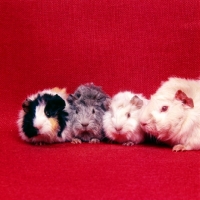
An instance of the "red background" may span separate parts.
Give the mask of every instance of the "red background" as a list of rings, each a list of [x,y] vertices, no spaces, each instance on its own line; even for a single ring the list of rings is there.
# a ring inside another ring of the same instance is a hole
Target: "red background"
[[[111,95],[124,90],[142,93],[148,97],[159,87],[161,81],[165,80],[170,76],[175,76],[189,78],[198,78],[200,73],[200,4],[198,0],[94,0],[0,0],[0,93],[1,97],[0,106],[1,110],[0,115],[0,195],[1,199],[126,199],[200,199],[200,151],[194,151],[179,153],[172,152],[170,147],[153,144],[143,144],[132,147],[124,147],[120,145],[102,144],[93,145],[89,144],[74,145],[70,144],[59,144],[43,146],[33,146],[20,140],[16,124],[17,117],[23,100],[29,95],[42,89],[56,86],[67,87],[68,92],[72,93],[80,84],[92,82],[103,87],[104,91]]]

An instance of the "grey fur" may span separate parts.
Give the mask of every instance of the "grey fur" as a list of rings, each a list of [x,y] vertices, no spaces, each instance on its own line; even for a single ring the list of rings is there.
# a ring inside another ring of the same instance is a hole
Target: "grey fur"
[[[109,95],[104,92],[100,86],[97,86],[92,83],[87,83],[83,85],[81,85],[79,86],[74,93],[68,97],[68,101],[70,104],[74,104],[74,103],[95,106],[101,106],[101,107],[104,111],[108,110],[108,107],[111,99]]]
[[[70,123],[69,126],[71,134],[72,139],[72,143],[81,143],[81,141],[95,143],[100,141],[104,138],[103,129],[103,116],[106,110],[108,110],[108,106],[110,102],[110,98],[107,94],[102,91],[101,87],[96,86],[92,83],[88,83],[84,85],[81,85],[77,88],[75,92],[68,97],[68,102],[70,103],[72,112],[70,113],[69,118]]]

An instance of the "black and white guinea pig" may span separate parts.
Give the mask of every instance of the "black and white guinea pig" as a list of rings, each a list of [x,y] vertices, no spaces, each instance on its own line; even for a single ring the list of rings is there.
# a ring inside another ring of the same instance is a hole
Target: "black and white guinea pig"
[[[125,92],[120,92],[113,96],[110,103],[108,112],[107,110],[103,117],[103,126],[105,133],[106,137],[110,139],[110,140],[118,143],[122,143],[124,145],[130,146],[143,142],[145,138],[145,133],[141,128],[139,122],[139,114],[141,109],[143,105],[147,103],[147,99],[141,94],[135,94],[131,92],[127,91],[123,91]]]
[[[156,92],[156,93],[151,96],[150,100],[147,105],[143,107],[140,117],[140,123],[143,130],[151,134],[161,141],[173,146],[173,151],[196,150],[200,150],[200,80],[186,79],[182,78],[171,77],[167,81],[163,82]]]
[[[67,124],[68,119],[69,105],[66,100],[68,95],[65,88],[61,89],[56,87],[52,89],[46,89],[35,94],[28,96],[26,100],[22,104],[22,109],[19,113],[19,118],[17,122],[21,138],[27,142],[38,144],[49,143],[59,142],[63,142],[67,141],[68,137],[68,133]]]
[[[71,112],[69,117],[70,121],[69,124],[71,136],[71,142],[74,143],[79,143],[83,142],[96,143],[100,142],[104,137],[103,130],[103,115],[108,108],[108,105],[110,101],[110,97],[102,90],[100,86],[97,86],[92,83],[87,83],[83,85],[81,85],[75,90],[74,94],[70,94],[67,99],[70,105],[72,112]]]

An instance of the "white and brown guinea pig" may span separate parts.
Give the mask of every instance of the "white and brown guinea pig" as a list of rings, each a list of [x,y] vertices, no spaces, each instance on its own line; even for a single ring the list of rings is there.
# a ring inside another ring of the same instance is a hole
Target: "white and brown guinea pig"
[[[141,109],[143,105],[147,103],[148,100],[141,94],[135,94],[131,92],[127,91],[123,91],[125,92],[120,92],[113,96],[110,103],[108,112],[107,110],[103,117],[103,126],[105,133],[106,137],[112,141],[123,144],[124,145],[131,146],[135,144],[141,143],[144,141],[145,137],[145,133],[141,128],[139,122],[139,114]]]
[[[26,100],[22,104],[22,109],[19,114],[19,118],[17,122],[19,129],[19,133],[22,139],[28,142],[32,143],[41,144],[45,143],[64,142],[68,139],[68,132],[67,125],[68,117],[69,105],[66,100],[68,95],[65,88],[61,89],[57,88],[50,89],[46,89],[35,94],[28,96]]]
[[[155,136],[159,140],[165,142],[173,147],[173,151],[196,150],[200,150],[200,80],[196,80],[188,79],[181,78],[171,77],[159,87],[155,94],[152,95],[147,105],[143,107],[140,118],[141,127],[147,132]]]

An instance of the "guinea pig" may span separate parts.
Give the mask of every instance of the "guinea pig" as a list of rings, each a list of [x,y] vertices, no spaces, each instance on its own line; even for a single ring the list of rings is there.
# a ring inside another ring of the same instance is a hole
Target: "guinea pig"
[[[67,127],[68,115],[70,107],[66,100],[67,96],[66,89],[60,89],[56,87],[52,89],[46,89],[35,94],[28,96],[26,100],[22,104],[22,109],[19,113],[19,118],[17,122],[19,130],[19,134],[22,139],[27,142],[38,144],[48,143],[61,142],[65,142],[69,136]]]
[[[71,107],[71,110],[69,118],[70,120],[69,127],[71,135],[71,142],[75,144],[84,142],[95,143],[99,143],[104,138],[103,127],[103,121],[102,123],[104,113],[108,108],[108,106],[110,99],[109,95],[108,95],[101,89],[102,88],[91,83],[86,83],[88,84],[81,85],[75,90],[74,94],[69,95],[67,99]]]
[[[143,130],[155,136],[159,140],[173,146],[173,151],[196,150],[200,150],[200,80],[186,79],[182,78],[170,77],[167,81],[163,82],[156,92],[151,97],[149,102],[143,108],[141,112],[140,119],[140,124]]]
[[[141,143],[144,141],[145,137],[145,132],[141,129],[139,121],[139,113],[143,105],[146,104],[147,100],[142,94],[135,94],[131,92],[127,91],[123,92],[120,92],[113,96],[110,103],[109,108],[109,110],[105,112],[105,114],[103,117],[103,127],[105,132],[105,136],[111,140],[112,141],[123,144],[124,145],[131,146],[135,144]]]

